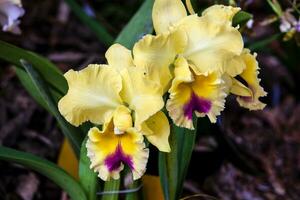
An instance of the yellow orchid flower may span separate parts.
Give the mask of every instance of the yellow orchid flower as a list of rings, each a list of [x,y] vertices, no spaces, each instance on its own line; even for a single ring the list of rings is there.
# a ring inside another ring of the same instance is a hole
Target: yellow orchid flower
[[[177,36],[186,38],[186,45],[184,49],[180,54],[188,61],[189,65],[197,75],[202,74],[207,74],[214,71],[222,71],[226,70],[225,67],[232,67],[224,64],[233,57],[241,54],[243,49],[243,41],[240,32],[234,27],[232,27],[232,17],[241,9],[229,6],[217,5],[212,6],[205,10],[200,17],[196,14],[188,15],[181,0],[155,0],[152,13],[152,16],[154,28],[157,34],[164,34],[170,31],[179,31],[185,35]]]
[[[170,99],[167,101],[167,105],[166,107],[169,112],[170,117],[171,117],[176,125],[191,129],[194,129],[192,119],[194,111],[198,118],[199,117],[208,116],[211,122],[216,122],[216,116],[224,109],[225,99],[228,91],[227,86],[223,80],[219,73],[215,72],[207,75],[196,75],[194,71],[190,68],[188,63],[183,57],[179,57],[174,63],[175,67],[175,72],[174,70],[175,77],[172,83],[172,85],[169,91],[170,95]]]
[[[243,62],[237,59],[233,59],[241,54],[243,49],[243,40],[237,28],[232,27],[232,17],[241,9],[228,6],[217,5],[206,9],[200,17],[196,15],[187,15],[186,9],[180,0],[155,0],[152,13],[153,23],[157,36],[146,36],[137,42],[133,50],[134,62],[139,66],[145,65],[150,72],[157,71],[160,83],[169,79],[161,72],[164,70],[169,70],[172,65],[170,72],[174,77],[171,85],[160,84],[166,86],[163,91],[169,88],[170,98],[167,102],[167,109],[171,117],[176,125],[188,128],[193,129],[192,118],[194,112],[199,117],[208,116],[211,122],[216,122],[216,117],[224,108],[225,99],[229,90],[229,85],[222,79],[225,72],[235,75],[242,72],[244,68]],[[191,4],[187,4],[191,13]]]
[[[161,151],[169,152],[170,150],[168,139],[170,132],[169,124],[166,116],[160,111],[164,104],[161,94],[161,88],[157,83],[146,78],[143,68],[139,68],[134,65],[130,50],[118,44],[115,44],[109,48],[106,54],[108,65],[90,65],[82,70],[77,72],[70,70],[65,74],[69,87],[68,93],[60,100],[58,106],[61,113],[71,124],[78,126],[84,122],[89,121],[95,124],[103,125],[102,131],[95,127],[89,131],[89,138],[87,144],[88,155],[91,160],[91,167],[100,174],[98,176],[104,180],[115,179],[119,177],[119,173],[123,168],[123,164],[127,164],[132,171],[134,179],[138,179],[144,173],[149,152],[145,147],[143,140],[143,134],[154,145]]]
[[[126,164],[129,167],[132,173],[134,180],[139,179],[143,175],[146,170],[146,166],[149,154],[149,149],[146,148],[144,143],[142,134],[134,128],[130,126],[123,130],[124,132],[117,130],[114,124],[117,121],[124,123],[123,119],[120,118],[124,117],[127,118],[127,114],[130,114],[128,108],[122,106],[117,110],[121,110],[125,116],[120,116],[120,112],[115,112],[119,119],[118,120],[110,120],[108,124],[104,126],[103,132],[96,127],[91,128],[88,133],[89,138],[86,144],[88,156],[91,161],[91,168],[93,168],[95,172],[98,172],[99,177],[103,180],[108,180],[111,178],[116,179],[120,179],[120,170],[121,172]],[[126,123],[130,121],[125,120]]]
[[[236,59],[242,60],[244,63],[245,67],[243,71],[239,74],[239,77],[245,81],[247,85],[245,85],[235,78],[232,79],[232,85],[230,90],[233,94],[237,95],[237,100],[240,105],[251,110],[257,110],[262,109],[267,105],[261,102],[260,102],[259,98],[262,97],[266,96],[267,94],[264,90],[260,85],[260,80],[258,77],[259,72],[259,68],[258,63],[256,59],[256,54],[252,55],[249,49],[244,49],[243,53],[238,57]]]

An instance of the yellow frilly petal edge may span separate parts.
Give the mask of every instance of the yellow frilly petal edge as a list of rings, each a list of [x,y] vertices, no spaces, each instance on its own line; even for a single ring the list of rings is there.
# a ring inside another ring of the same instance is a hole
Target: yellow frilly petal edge
[[[179,22],[176,27],[187,34],[187,43],[186,47],[184,51],[181,55],[187,60],[189,64],[197,75],[212,73],[218,71],[221,75],[225,70],[226,61],[232,58],[241,54],[243,49],[243,41],[242,37],[240,33],[236,28],[220,23],[212,18],[207,16],[203,16],[199,17],[196,15],[190,15]]]
[[[258,63],[256,59],[256,54],[252,55],[248,49],[244,49],[243,53],[241,56],[246,66],[245,70],[239,75],[247,84],[247,86],[244,85],[239,81],[235,79],[233,81],[233,86],[230,92],[238,96],[237,99],[238,103],[243,107],[247,108],[250,110],[258,110],[263,109],[266,105],[259,100],[260,97],[263,97],[267,95],[267,94],[264,90],[260,85],[260,79],[258,78],[259,72],[260,67],[259,69]],[[251,95],[248,94],[250,93]]]
[[[204,16],[208,17],[217,22],[221,24],[226,24],[231,26],[232,24],[232,20],[235,14],[241,10],[239,7],[235,7],[222,5],[214,5],[209,7],[202,12],[202,16]]]
[[[122,70],[127,69],[125,68],[132,67],[133,65],[133,61],[131,53],[131,51],[125,47],[119,44],[114,44],[106,51],[105,56],[106,60],[107,58],[108,65],[114,68],[119,72],[122,73]]]
[[[72,176],[76,179],[78,179],[78,161],[71,146],[68,141],[64,138],[63,144],[60,150],[58,161],[58,165],[66,171]],[[146,200],[154,200],[152,199],[159,200],[163,200],[163,193],[161,187],[159,176],[145,175],[142,177],[143,187],[143,193]]]
[[[153,7],[152,14],[153,25],[156,33],[157,34],[163,33],[167,31],[171,26],[175,24],[183,18],[187,16],[186,10],[185,7],[181,1],[182,0],[155,0]]]
[[[149,153],[149,149],[146,148],[144,143],[142,134],[138,132],[133,128],[126,130],[125,134],[116,135],[114,132],[114,128],[113,123],[110,123],[105,130],[101,131],[95,127],[91,129],[88,134],[89,138],[86,144],[87,150],[87,154],[91,161],[91,167],[98,175],[102,180],[106,181],[112,179],[120,179],[120,173],[123,169],[125,164],[130,168],[133,176],[134,180],[138,179],[143,175],[146,170],[146,166],[148,159]]]
[[[78,126],[84,122],[89,121],[98,124],[103,124],[111,117],[116,107],[123,103],[119,94],[122,88],[122,80],[120,75],[112,68],[102,65],[91,64],[82,70],[78,71],[70,70],[64,75],[67,80],[69,88],[67,94],[59,100],[58,106],[60,113],[64,116],[67,121],[76,126]]]
[[[216,118],[224,108],[225,99],[227,95],[228,87],[225,81],[220,77],[218,73],[213,73],[206,75],[196,75],[192,73],[189,69],[187,61],[184,58],[180,57],[175,61],[175,77],[173,81],[172,86],[169,91],[170,93],[170,98],[167,102],[166,107],[168,111],[171,118],[176,125],[190,129],[194,129],[192,121],[192,115],[195,111],[196,117],[201,117],[208,116],[211,122],[216,123]],[[204,106],[204,110],[208,109],[207,112],[201,112],[196,110],[201,106]],[[198,105],[199,103],[199,98],[200,100],[202,105]],[[192,98],[198,98],[196,100]],[[185,77],[182,75],[186,75]]]

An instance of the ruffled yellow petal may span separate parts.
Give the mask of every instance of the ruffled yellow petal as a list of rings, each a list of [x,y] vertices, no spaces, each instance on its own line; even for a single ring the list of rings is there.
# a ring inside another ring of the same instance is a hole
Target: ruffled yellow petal
[[[110,66],[115,67],[117,71],[121,72],[123,70],[128,67],[133,66],[133,62],[132,58],[131,51],[125,47],[119,44],[114,44],[106,51],[105,56],[109,65]]]
[[[187,16],[186,10],[181,0],[155,0],[153,7],[152,13],[153,25],[156,32],[158,34],[162,33],[168,30],[168,28],[176,23],[183,18]]]
[[[182,83],[190,83],[194,81],[194,77],[192,73],[186,60],[182,57],[178,57],[175,62],[174,65],[175,66],[174,73],[175,76],[172,82],[172,85],[169,91],[170,95],[170,99],[167,102],[166,107],[169,113],[169,115],[172,119],[175,124],[179,126],[185,127],[191,129],[193,128],[193,125],[192,120],[187,119],[184,115],[184,113],[183,106],[189,101],[191,94],[191,89],[184,84]]]
[[[220,5],[213,5],[206,9],[202,12],[202,16],[205,16],[211,18],[211,20],[213,20],[221,24],[226,24],[230,25],[232,24],[232,20],[235,14],[240,11],[240,8],[236,7]]]
[[[224,67],[225,67],[224,69],[227,74],[232,77],[234,77],[240,74],[245,70],[246,66],[244,61],[240,55],[236,56],[235,55],[232,59],[228,60],[227,61]]]
[[[121,92],[121,96],[123,100],[127,103],[129,108],[133,111],[134,126],[139,127],[143,122],[156,113],[164,106],[164,102],[161,93],[161,87],[156,83],[148,79],[142,70],[138,67],[130,67],[125,72],[124,70],[122,74],[123,82],[123,88]]]
[[[216,118],[224,108],[225,99],[227,95],[226,91],[228,90],[225,83],[222,79],[218,73],[213,73],[206,75],[194,75],[191,82],[191,78],[187,78],[186,81],[183,79],[177,79],[177,75],[180,78],[182,70],[176,70],[178,63],[182,64],[184,62],[175,62],[175,77],[173,81],[171,89],[169,90],[170,94],[170,98],[167,102],[167,110],[169,111],[169,115],[172,119],[175,124],[179,126],[191,129],[194,129],[192,119],[194,113],[199,117],[208,116],[211,122],[216,122]]]
[[[237,29],[227,25],[218,23],[218,21],[205,16],[199,17],[196,15],[192,15],[187,17],[180,21],[176,27],[186,32],[188,38],[187,47],[182,55],[186,58],[196,74],[198,75],[203,74],[207,74],[212,72],[217,71],[223,72],[225,63],[233,57],[241,54],[243,47],[243,42],[242,37],[240,33]]]
[[[236,95],[239,96],[244,97],[248,97],[252,98],[253,95],[251,90],[247,87],[241,83],[241,82],[234,78],[230,79],[232,80],[232,85],[230,89],[230,91],[231,93]]]
[[[112,115],[114,111],[122,102],[119,94],[122,88],[122,81],[120,76],[115,70],[104,65],[88,65],[86,68],[80,71],[69,70],[65,75],[68,83],[69,89],[66,95],[59,101],[58,106],[60,113],[65,117],[67,121],[76,126],[78,126],[86,121],[90,121],[97,124],[102,124],[109,119]]]
[[[168,139],[170,134],[170,128],[168,120],[165,114],[161,111],[151,117],[143,123],[141,132],[147,137],[148,141],[159,149],[159,151],[166,152],[170,152],[170,147]]]
[[[136,66],[145,70],[145,74],[152,80],[158,82],[161,86],[164,92],[168,91],[169,84],[172,77],[170,71],[169,66],[174,62],[175,56],[183,51],[186,45],[186,36],[184,31],[176,30],[174,32],[170,33],[161,34],[157,36],[147,35],[135,44],[133,49],[134,61]]]
[[[234,86],[237,87],[233,90],[232,88],[233,93],[238,95],[237,100],[241,106],[247,108],[251,110],[257,110],[262,109],[267,105],[261,102],[260,102],[259,98],[268,95],[260,85],[260,79],[258,78],[259,70],[258,62],[256,60],[256,54],[252,55],[248,49],[244,49],[243,53],[241,56],[245,63],[246,67],[244,71],[239,75],[247,84],[247,86],[244,85],[237,80],[233,81],[235,82]],[[248,94],[251,90],[252,95],[251,96],[247,95],[246,88],[248,88]],[[246,91],[244,95],[242,91]]]
[[[126,164],[131,170],[133,175],[134,180],[138,179],[144,174],[149,154],[149,150],[145,148],[142,134],[137,132],[136,130],[132,128],[128,129],[125,133],[120,135],[114,133],[114,128],[113,123],[109,123],[109,125],[102,131],[95,127],[91,129],[88,134],[89,138],[86,144],[88,157],[90,158],[91,162],[91,168],[96,172],[98,172],[98,176],[105,181],[112,179],[120,179],[120,170],[121,172]]]
[[[130,113],[133,117],[134,122],[136,127],[140,126],[143,121],[147,120],[151,116],[160,110],[163,106],[163,101],[161,93],[161,86],[156,82],[152,81],[145,71],[142,65],[136,67],[132,61],[131,53],[128,49],[118,44],[114,44],[116,45],[111,46],[106,53],[106,57],[109,65],[116,69],[122,77],[123,86],[120,94],[122,99],[128,106],[132,112]],[[129,115],[118,115],[119,117],[114,118],[115,120],[118,118],[122,118],[121,127],[126,127],[130,120],[126,122],[123,119],[127,117],[129,119]],[[124,108],[121,109],[125,112],[129,108]],[[117,122],[114,123],[118,128]],[[121,132],[124,130],[120,130]]]

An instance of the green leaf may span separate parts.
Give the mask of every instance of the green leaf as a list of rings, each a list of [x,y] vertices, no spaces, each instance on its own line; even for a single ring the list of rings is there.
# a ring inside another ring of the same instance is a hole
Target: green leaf
[[[95,200],[97,199],[97,195],[96,195],[98,188],[99,179],[96,173],[91,169],[90,168],[90,163],[91,163],[89,158],[87,155],[86,140],[87,142],[88,137],[86,137],[86,138],[83,142],[81,148],[79,166],[79,174],[80,182],[82,186],[87,194],[89,200]]]
[[[247,45],[248,47],[251,51],[255,51],[263,49],[268,45],[275,40],[279,39],[284,33],[278,33],[276,34],[271,36],[265,39],[260,40],[249,45]]]
[[[22,66],[19,61],[22,59],[26,60],[32,64],[35,69],[39,72],[45,81],[49,84],[51,89],[55,90],[59,93],[63,95],[67,92],[67,88],[68,88],[66,80],[63,76],[59,69],[47,59],[32,52],[22,49],[10,44],[3,41],[0,41],[0,59],[2,59],[17,66],[22,68]]]
[[[101,200],[118,200],[119,195],[118,192],[120,188],[120,183],[121,183],[120,179],[116,180],[113,180],[105,182],[104,189]]]
[[[196,128],[193,130],[177,127],[174,123],[171,127],[171,132],[169,140],[171,148],[171,152],[167,153],[159,152],[159,173],[161,181],[161,184],[163,188],[164,196],[166,200],[176,200],[180,197],[182,190],[183,184],[187,171],[193,150],[196,136]],[[197,123],[195,119],[194,121],[195,128]]]
[[[106,45],[108,46],[112,44],[114,39],[107,31],[104,27],[95,20],[88,16],[82,9],[75,0],[65,0],[66,2],[78,18],[94,32],[98,39]]]
[[[135,14],[128,23],[122,31],[121,31],[116,40],[115,43],[119,43],[130,49],[132,48],[135,42],[141,38],[146,34],[150,33],[153,31],[152,18],[152,9],[154,1],[155,0],[146,0]]]
[[[272,0],[267,0],[267,1],[275,13],[280,17],[281,17],[283,12],[281,6],[277,0],[274,0],[270,1]]]
[[[51,162],[28,153],[21,152],[13,149],[0,146],[0,159],[11,162],[17,163],[32,169],[42,174],[53,181],[67,192],[73,200],[87,200],[84,192],[78,182],[77,182],[61,168]]]
[[[19,79],[21,83],[29,93],[35,100],[36,102],[49,112],[51,113],[51,111],[48,107],[46,103],[41,96],[38,91],[33,82],[29,76],[23,68],[15,67],[16,74]],[[53,97],[55,102],[59,102],[58,101],[61,97],[61,93],[60,95],[57,91],[50,88],[50,90],[52,97]]]
[[[57,108],[57,104],[54,101],[45,82],[44,81],[37,71],[26,61],[25,60],[21,60],[21,62],[35,86],[40,95],[44,101],[45,103],[46,101],[47,106],[58,122],[62,131],[69,140],[73,148],[75,153],[78,157],[79,155],[81,144],[83,140],[83,137],[80,131],[81,130],[74,127],[65,120],[60,114]]]
[[[242,26],[246,24],[248,21],[249,20],[253,18],[253,15],[247,12],[243,11],[239,11],[233,18],[233,19],[232,23],[234,27],[235,26],[239,25]]]

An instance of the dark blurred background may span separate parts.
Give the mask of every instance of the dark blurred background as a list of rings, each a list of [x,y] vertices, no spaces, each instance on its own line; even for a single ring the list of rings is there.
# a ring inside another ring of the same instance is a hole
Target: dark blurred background
[[[233,96],[228,98],[225,110],[216,125],[211,125],[204,120],[200,121],[197,141],[187,179],[184,185],[184,195],[203,193],[227,200],[300,200],[300,107],[299,100],[300,76],[299,47],[297,43],[297,33],[288,41],[283,41],[283,35],[280,31],[280,20],[274,20],[276,15],[266,1],[253,0],[235,1],[244,10],[253,14],[253,25],[249,24],[241,28],[246,46],[250,47],[257,52],[261,70],[260,76],[263,86],[269,95],[262,100],[269,105],[262,111],[249,111],[239,107]],[[21,35],[0,32],[0,39],[26,49],[39,53],[52,61],[64,72],[71,68],[80,69],[90,63],[105,63],[104,54],[107,48],[98,40],[90,29],[81,22],[64,2],[60,0],[22,0],[26,14],[21,19]],[[18,79],[12,66],[0,60],[0,144],[37,155],[56,162],[63,139],[63,136],[58,128],[54,118],[38,105],[34,101],[24,89]],[[59,187],[44,177],[19,165],[11,164],[0,161],[0,200],[39,200],[68,199]],[[142,0],[80,0],[79,2],[88,14],[96,19],[114,36],[118,34],[142,3]],[[148,174],[157,175],[157,161],[154,153],[148,164]],[[228,1],[203,1],[197,0],[197,7],[201,10],[215,3],[228,3]],[[284,10],[292,7],[292,1],[282,0],[280,3]],[[296,18],[299,19],[299,14],[295,13]]]

